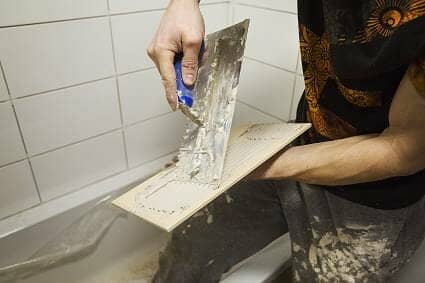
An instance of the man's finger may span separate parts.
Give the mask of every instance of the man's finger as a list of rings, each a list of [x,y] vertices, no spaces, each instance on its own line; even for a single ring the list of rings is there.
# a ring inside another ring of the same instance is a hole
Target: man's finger
[[[182,70],[182,74],[184,83],[188,86],[192,86],[196,79],[198,68],[198,59],[201,46],[202,42],[202,37],[197,38],[195,37],[191,38],[189,37],[187,38],[183,38],[183,47]]]
[[[166,94],[166,98],[172,109],[174,112],[177,108],[176,82],[176,76],[173,63],[175,55],[175,53],[171,51],[162,51],[157,53],[157,60],[159,69]]]

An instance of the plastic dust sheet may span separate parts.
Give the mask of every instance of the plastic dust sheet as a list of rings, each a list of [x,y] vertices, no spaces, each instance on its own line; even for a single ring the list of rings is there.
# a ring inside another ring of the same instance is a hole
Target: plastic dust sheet
[[[125,216],[123,211],[113,206],[110,201],[113,197],[106,197],[98,203],[90,210],[66,228],[55,238],[43,246],[25,261],[16,263],[8,266],[0,267],[0,282],[14,282],[19,279],[23,279],[41,272],[64,264],[70,262],[78,260],[94,252],[96,248],[108,230],[117,218]]]

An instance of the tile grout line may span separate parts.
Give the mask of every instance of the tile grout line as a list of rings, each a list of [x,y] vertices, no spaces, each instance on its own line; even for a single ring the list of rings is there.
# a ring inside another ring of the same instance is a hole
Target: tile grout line
[[[32,177],[36,190],[39,201],[39,204],[42,203],[42,200],[40,191],[39,186],[37,181],[32,163],[29,157],[27,146],[24,138],[23,133],[18,117],[15,107],[14,102],[12,99],[10,90],[9,85],[7,81],[5,72],[3,66],[2,62],[0,60],[0,71],[3,77],[6,89],[8,96],[8,100],[11,104],[14,115],[14,116],[21,140],[24,150],[26,158],[21,160],[21,161],[26,160],[28,161],[29,166]],[[19,161],[15,161],[14,163],[21,162]],[[4,166],[0,167],[0,168],[4,168],[2,167]]]
[[[110,134],[114,132],[122,131],[128,128],[141,124],[148,122],[148,121],[156,119],[170,114],[174,112],[170,111],[165,113],[164,113],[141,120],[119,127],[88,137],[63,145],[32,155],[28,155],[24,158],[16,161],[10,162],[6,164],[0,166],[0,169],[9,166],[27,159],[36,157],[57,151],[63,149],[67,147],[76,145],[102,136]],[[9,102],[10,101],[5,101],[1,103]]]
[[[71,88],[82,86],[100,81],[109,79],[114,78],[114,75],[110,75],[110,76],[103,77],[96,79],[91,80],[62,87],[51,89],[44,91],[31,94],[18,97],[14,98],[11,99],[16,100],[18,100],[36,96],[41,95],[45,95],[50,93],[53,92],[64,90]]]
[[[243,57],[252,61],[254,61],[258,63],[261,63],[268,66],[279,70],[289,72],[287,73],[297,74],[296,70],[294,71],[292,71],[283,67],[282,67],[268,63],[259,59],[253,58],[254,57],[245,56]],[[298,63],[297,61],[296,66]]]
[[[45,203],[53,201],[63,197],[69,196],[71,194],[76,193],[84,189],[97,183],[99,183],[108,179],[116,177],[123,173],[127,172],[131,170],[135,170],[150,163],[154,162],[162,158],[164,158],[174,153],[175,153],[179,152],[175,150],[159,156],[154,159],[145,161],[127,169],[122,170],[112,174],[91,182],[66,193],[55,197],[46,201]],[[7,216],[3,218],[0,218],[0,222],[8,218],[13,217],[17,215],[26,211],[28,211],[40,205],[41,204],[37,204],[32,206],[15,213]],[[148,176],[146,179],[149,178]]]
[[[117,93],[118,105],[120,114],[121,128],[121,133],[123,144],[124,153],[126,165],[126,170],[130,169],[129,168],[129,161],[127,145],[124,128],[124,122],[122,102],[118,78],[117,57],[116,58],[115,43],[113,33],[112,25],[112,21],[110,13],[110,0],[107,0],[108,18],[110,36],[112,52],[114,66],[115,78],[116,89]]]
[[[148,71],[155,68],[156,67],[152,66],[150,67],[142,68],[126,72],[115,74],[108,76],[79,83],[69,85],[62,87],[51,89],[46,90],[44,91],[26,95],[14,98],[10,98],[13,100],[18,100],[27,98],[35,96],[49,94],[49,93],[68,89],[86,85],[104,80],[115,78],[117,76],[119,77],[128,75],[140,72]]]
[[[38,25],[51,24],[65,22],[69,22],[82,20],[86,20],[104,18],[111,16],[117,16],[137,14],[162,11],[165,11],[166,7],[160,8],[156,8],[143,10],[125,11],[121,12],[111,13],[109,7],[109,2],[108,4],[108,13],[91,16],[68,18],[54,20],[50,20],[20,24],[4,25],[0,27],[0,29],[24,27]],[[207,3],[201,4],[201,6],[208,6],[222,4],[229,3],[229,1],[219,1],[221,2]]]
[[[237,1],[237,0],[233,2],[235,2],[235,5],[248,7],[253,8],[255,8],[270,11],[286,14],[295,15],[297,15],[297,13],[295,12],[288,11],[277,9],[266,7],[250,4],[242,3]]]
[[[299,58],[300,54],[299,54],[300,52],[298,51],[296,67],[296,72],[294,76],[293,77],[292,97],[291,100],[290,111],[288,119],[289,120],[287,121],[292,120],[293,107],[294,107],[295,94],[297,79],[297,73],[299,62]]]
[[[262,113],[263,114],[264,114],[280,121],[285,121],[285,120],[277,116],[276,116],[273,114],[266,112],[265,111],[250,104],[239,99],[237,99],[238,102],[255,110]]]

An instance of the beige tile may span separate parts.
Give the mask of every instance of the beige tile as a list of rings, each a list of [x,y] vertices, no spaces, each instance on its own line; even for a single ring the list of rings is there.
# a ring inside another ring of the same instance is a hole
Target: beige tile
[[[289,118],[292,96],[294,80],[295,74],[251,60],[245,58],[242,67],[238,96],[240,100],[262,110],[263,111],[284,120],[288,120]]]
[[[11,104],[8,102],[0,103],[0,166],[23,159],[26,155],[22,142],[18,127]]]
[[[295,88],[294,91],[292,107],[291,112],[291,119],[293,120],[297,119],[296,118],[297,107],[301,97],[303,94],[305,87],[304,81],[304,77],[302,76],[297,75],[296,78]]]
[[[107,15],[107,0],[36,0],[2,0],[0,3],[0,26],[6,26],[53,21],[103,15]]]
[[[298,24],[297,16],[289,14],[267,10],[237,5],[234,6],[235,22],[248,18],[251,19],[250,29],[248,35],[247,45],[245,53],[246,56],[283,68],[290,71],[295,72],[299,47],[298,36]]]
[[[129,124],[157,116],[171,111],[166,99],[159,74],[156,69],[152,69],[144,71],[133,73],[119,77],[119,85],[122,107],[124,124]]]
[[[18,117],[21,126],[28,151],[30,155],[36,154],[62,146],[121,127],[118,99],[116,91],[116,84],[115,79],[107,79],[62,90],[16,100],[15,104]]]
[[[2,57],[2,62],[8,82],[9,89],[12,97],[18,97],[68,86],[113,75],[113,60],[108,19],[103,18],[90,19],[10,28],[0,29],[0,53]]]
[[[38,183],[43,202],[75,190],[104,178],[125,170],[126,166],[122,132],[118,131],[97,137],[86,141],[35,157],[31,159],[36,179]]]
[[[27,159],[20,162],[16,163],[0,168],[0,218],[6,217],[31,207],[39,203],[39,199],[30,169]]]
[[[181,138],[184,133],[184,123],[187,121],[181,112],[173,112],[160,117],[143,122],[130,127],[125,130],[128,156],[130,167],[134,167],[148,161],[150,161],[169,153],[178,149],[181,143]]]

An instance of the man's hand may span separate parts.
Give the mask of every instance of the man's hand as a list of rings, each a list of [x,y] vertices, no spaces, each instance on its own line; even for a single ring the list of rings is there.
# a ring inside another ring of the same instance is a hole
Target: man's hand
[[[196,79],[198,68],[198,58],[201,46],[205,33],[204,21],[198,5],[198,0],[171,0],[169,5],[161,20],[158,30],[148,49],[148,54],[155,64],[160,73],[166,93],[167,100],[173,110],[177,110],[176,83],[176,76],[173,65],[175,55],[179,53],[183,53],[182,66],[183,81],[188,86],[192,86]]]

